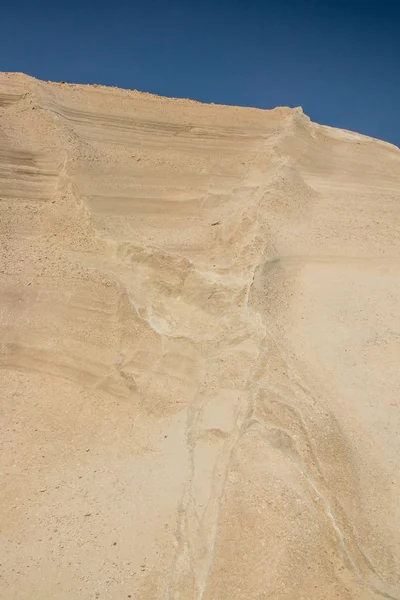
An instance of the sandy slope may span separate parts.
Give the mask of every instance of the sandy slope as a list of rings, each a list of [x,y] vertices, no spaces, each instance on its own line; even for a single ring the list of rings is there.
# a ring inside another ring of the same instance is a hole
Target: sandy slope
[[[259,600],[400,599],[400,152],[396,147],[363,136],[314,124],[298,109],[279,108],[271,111],[215,106],[102,87],[44,83],[21,74],[1,74],[0,79],[0,278],[1,470],[1,600],[135,599],[140,600]]]

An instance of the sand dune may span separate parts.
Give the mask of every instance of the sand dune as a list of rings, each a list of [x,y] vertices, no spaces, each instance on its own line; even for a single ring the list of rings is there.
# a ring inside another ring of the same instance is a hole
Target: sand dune
[[[312,123],[301,109],[278,108],[270,111],[202,104],[112,88],[46,83],[21,74],[0,74],[0,273],[1,475],[0,598],[7,600],[135,599],[140,600],[330,600],[400,599],[400,153],[397,147],[368,137]]]

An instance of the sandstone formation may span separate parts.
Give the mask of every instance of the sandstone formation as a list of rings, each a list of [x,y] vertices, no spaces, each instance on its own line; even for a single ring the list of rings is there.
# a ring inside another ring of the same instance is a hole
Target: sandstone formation
[[[300,108],[265,110],[210,105],[106,87],[45,83],[21,74],[0,74],[0,289],[1,465],[0,598],[7,600],[331,600],[400,600],[400,152],[395,146],[360,135],[312,123]]]

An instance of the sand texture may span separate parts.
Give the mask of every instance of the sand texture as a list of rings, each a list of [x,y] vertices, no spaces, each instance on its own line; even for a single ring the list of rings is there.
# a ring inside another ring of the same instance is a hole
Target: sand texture
[[[395,146],[361,135],[312,123],[301,109],[278,108],[268,111],[205,104],[106,87],[45,83],[21,74],[0,74],[0,358],[1,397],[0,600],[379,600],[400,600],[400,151]]]

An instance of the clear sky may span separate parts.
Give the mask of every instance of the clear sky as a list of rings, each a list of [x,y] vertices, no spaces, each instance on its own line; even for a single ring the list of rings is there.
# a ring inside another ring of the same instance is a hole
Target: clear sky
[[[400,0],[165,0],[72,0],[66,1],[17,0],[3,3],[1,10],[0,71],[21,71],[45,80],[105,84],[210,102],[271,108],[277,105],[301,106],[314,121],[357,131],[400,145]]]

